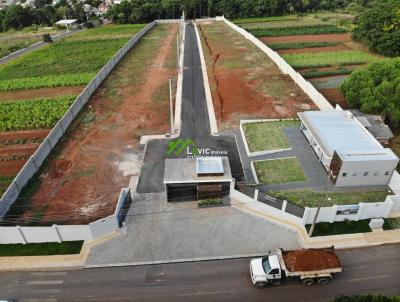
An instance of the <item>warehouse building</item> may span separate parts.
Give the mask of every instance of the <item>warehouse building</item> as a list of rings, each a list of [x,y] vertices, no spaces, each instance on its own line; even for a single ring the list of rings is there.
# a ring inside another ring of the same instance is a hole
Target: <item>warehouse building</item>
[[[333,183],[337,186],[379,186],[388,185],[399,160],[390,148],[384,148],[376,139],[355,117],[350,111],[334,110],[332,111],[310,111],[298,113],[301,123],[300,129],[317,155],[320,161],[328,172]]]
[[[199,157],[197,158],[165,159],[164,181],[168,202],[191,201],[212,198],[222,198],[230,194],[230,188],[233,181],[229,164],[228,157]]]

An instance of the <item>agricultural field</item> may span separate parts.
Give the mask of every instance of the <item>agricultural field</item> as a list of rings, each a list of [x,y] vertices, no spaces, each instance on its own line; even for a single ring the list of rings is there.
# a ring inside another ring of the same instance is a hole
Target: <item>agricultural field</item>
[[[21,193],[20,198],[7,214],[5,224],[13,224],[17,221],[22,225],[80,224],[89,222],[113,214],[121,187],[128,187],[131,177],[137,177],[140,170],[142,151],[139,145],[140,135],[166,133],[169,129],[169,105],[168,80],[176,75],[176,38],[178,31],[178,26],[174,24],[158,25],[153,29],[129,52],[101,85],[75,120],[36,177],[31,180]]]
[[[276,51],[291,65],[315,86],[334,106],[338,104],[345,108],[349,108],[346,101],[338,88],[353,70],[364,67],[371,63],[381,59],[381,57],[368,51],[364,46],[353,41],[350,33],[354,16],[346,14],[332,13],[319,13],[306,16],[296,16],[296,20],[284,20],[265,21],[255,18],[251,24],[250,20],[243,24],[237,24],[256,36],[271,48]]]
[[[1,163],[0,174],[0,195],[4,193],[5,189],[25,163],[36,150],[51,129],[64,114],[77,96],[81,93],[85,86],[120,47],[124,45],[128,39],[141,29],[143,25],[112,25],[80,32],[11,61],[6,64],[0,66],[0,159]]]
[[[204,52],[218,126],[220,131],[238,129],[240,119],[273,118],[295,118],[297,112],[316,108],[314,104],[288,76],[283,74],[269,58],[255,46],[241,35],[222,22],[199,25],[202,47]],[[271,18],[267,18],[268,22],[273,22]],[[247,19],[243,19],[239,22],[247,22]]]
[[[11,30],[0,34],[0,58],[4,57],[13,52],[26,47],[42,40],[42,35],[46,33],[53,35],[61,33],[63,31],[60,31],[55,28],[48,27],[40,28],[35,29],[31,27],[28,27],[23,30],[19,31]]]

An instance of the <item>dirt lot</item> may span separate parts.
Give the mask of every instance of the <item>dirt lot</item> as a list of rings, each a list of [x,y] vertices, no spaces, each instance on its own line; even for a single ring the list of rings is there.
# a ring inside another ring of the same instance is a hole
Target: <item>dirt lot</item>
[[[4,91],[0,91],[0,101],[11,100],[18,100],[38,98],[46,98],[66,96],[72,96],[76,95],[77,96],[81,93],[85,86],[76,86],[74,87],[60,87],[48,88],[34,89],[26,90]]]
[[[296,116],[296,112],[315,108],[314,104],[288,76],[284,75],[268,57],[246,39],[223,23],[213,23],[211,24],[203,24],[199,27],[201,32],[202,41],[212,93],[215,111],[220,131],[238,128],[240,119],[259,118],[287,118]]]
[[[292,272],[295,271],[310,271],[328,269],[341,267],[341,262],[337,255],[332,250],[312,249],[304,250],[283,251],[283,256],[285,264],[288,270]]]
[[[283,43],[306,42],[348,42],[352,41],[350,33],[345,33],[341,34],[333,34],[311,35],[305,35],[287,36],[265,37],[259,39],[267,44],[272,43]]]
[[[19,172],[19,171],[32,154],[33,154],[47,135],[50,130],[31,130],[33,131],[28,131],[10,132],[0,133],[0,175],[14,175]]]
[[[21,196],[28,195],[28,199],[20,199],[8,214],[10,221],[14,222],[17,215],[19,224],[50,224],[55,223],[74,224],[85,223],[112,214],[121,188],[127,187],[131,176],[138,174],[141,163],[141,156],[138,144],[141,135],[165,133],[168,129],[168,78],[175,76],[175,55],[176,35],[178,29],[176,25],[162,25],[155,28],[128,54],[95,94],[65,136],[63,141],[55,150],[39,177],[32,180]]]

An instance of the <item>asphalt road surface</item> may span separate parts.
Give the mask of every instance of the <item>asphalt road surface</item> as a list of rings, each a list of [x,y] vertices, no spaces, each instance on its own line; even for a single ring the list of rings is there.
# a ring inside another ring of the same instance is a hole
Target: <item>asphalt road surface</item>
[[[251,284],[249,273],[249,259],[241,259],[141,266],[74,270],[63,271],[17,272],[8,272],[0,273],[0,298],[12,298],[18,301],[48,301],[198,301],[272,301],[277,302],[326,301],[340,294],[350,295],[366,293],[382,293],[388,295],[400,294],[400,245],[388,245],[354,250],[340,251],[339,255],[343,263],[343,272],[337,275],[330,284],[322,286],[305,287],[297,280],[285,280],[281,286],[257,289]]]
[[[0,65],[8,62],[16,58],[40,48],[48,44],[42,41],[40,41],[13,53],[2,58],[0,58]],[[56,41],[69,35],[73,33],[77,32],[76,29],[75,31],[71,31],[52,36],[53,41]]]
[[[199,51],[199,46],[197,42],[195,30],[193,26],[187,26],[186,30],[183,79],[182,96],[182,112],[181,116],[182,122],[180,137],[183,141],[190,139],[195,143],[195,147],[215,151],[226,152],[229,159],[232,176],[237,180],[244,180],[244,174],[236,142],[234,136],[223,135],[219,136],[211,136],[204,87]],[[144,161],[138,186],[138,193],[145,193],[160,192],[164,191],[163,181],[164,169],[164,160],[167,158],[183,158],[188,156],[186,150],[178,155],[166,155],[168,140],[153,140],[148,143],[144,157]]]

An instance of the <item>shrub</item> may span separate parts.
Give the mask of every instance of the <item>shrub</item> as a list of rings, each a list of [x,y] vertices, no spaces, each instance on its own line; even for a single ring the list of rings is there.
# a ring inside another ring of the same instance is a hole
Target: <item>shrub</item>
[[[43,33],[42,39],[43,37],[43,42],[47,43],[51,43],[53,42],[52,38],[49,33],[45,33],[44,35]]]

